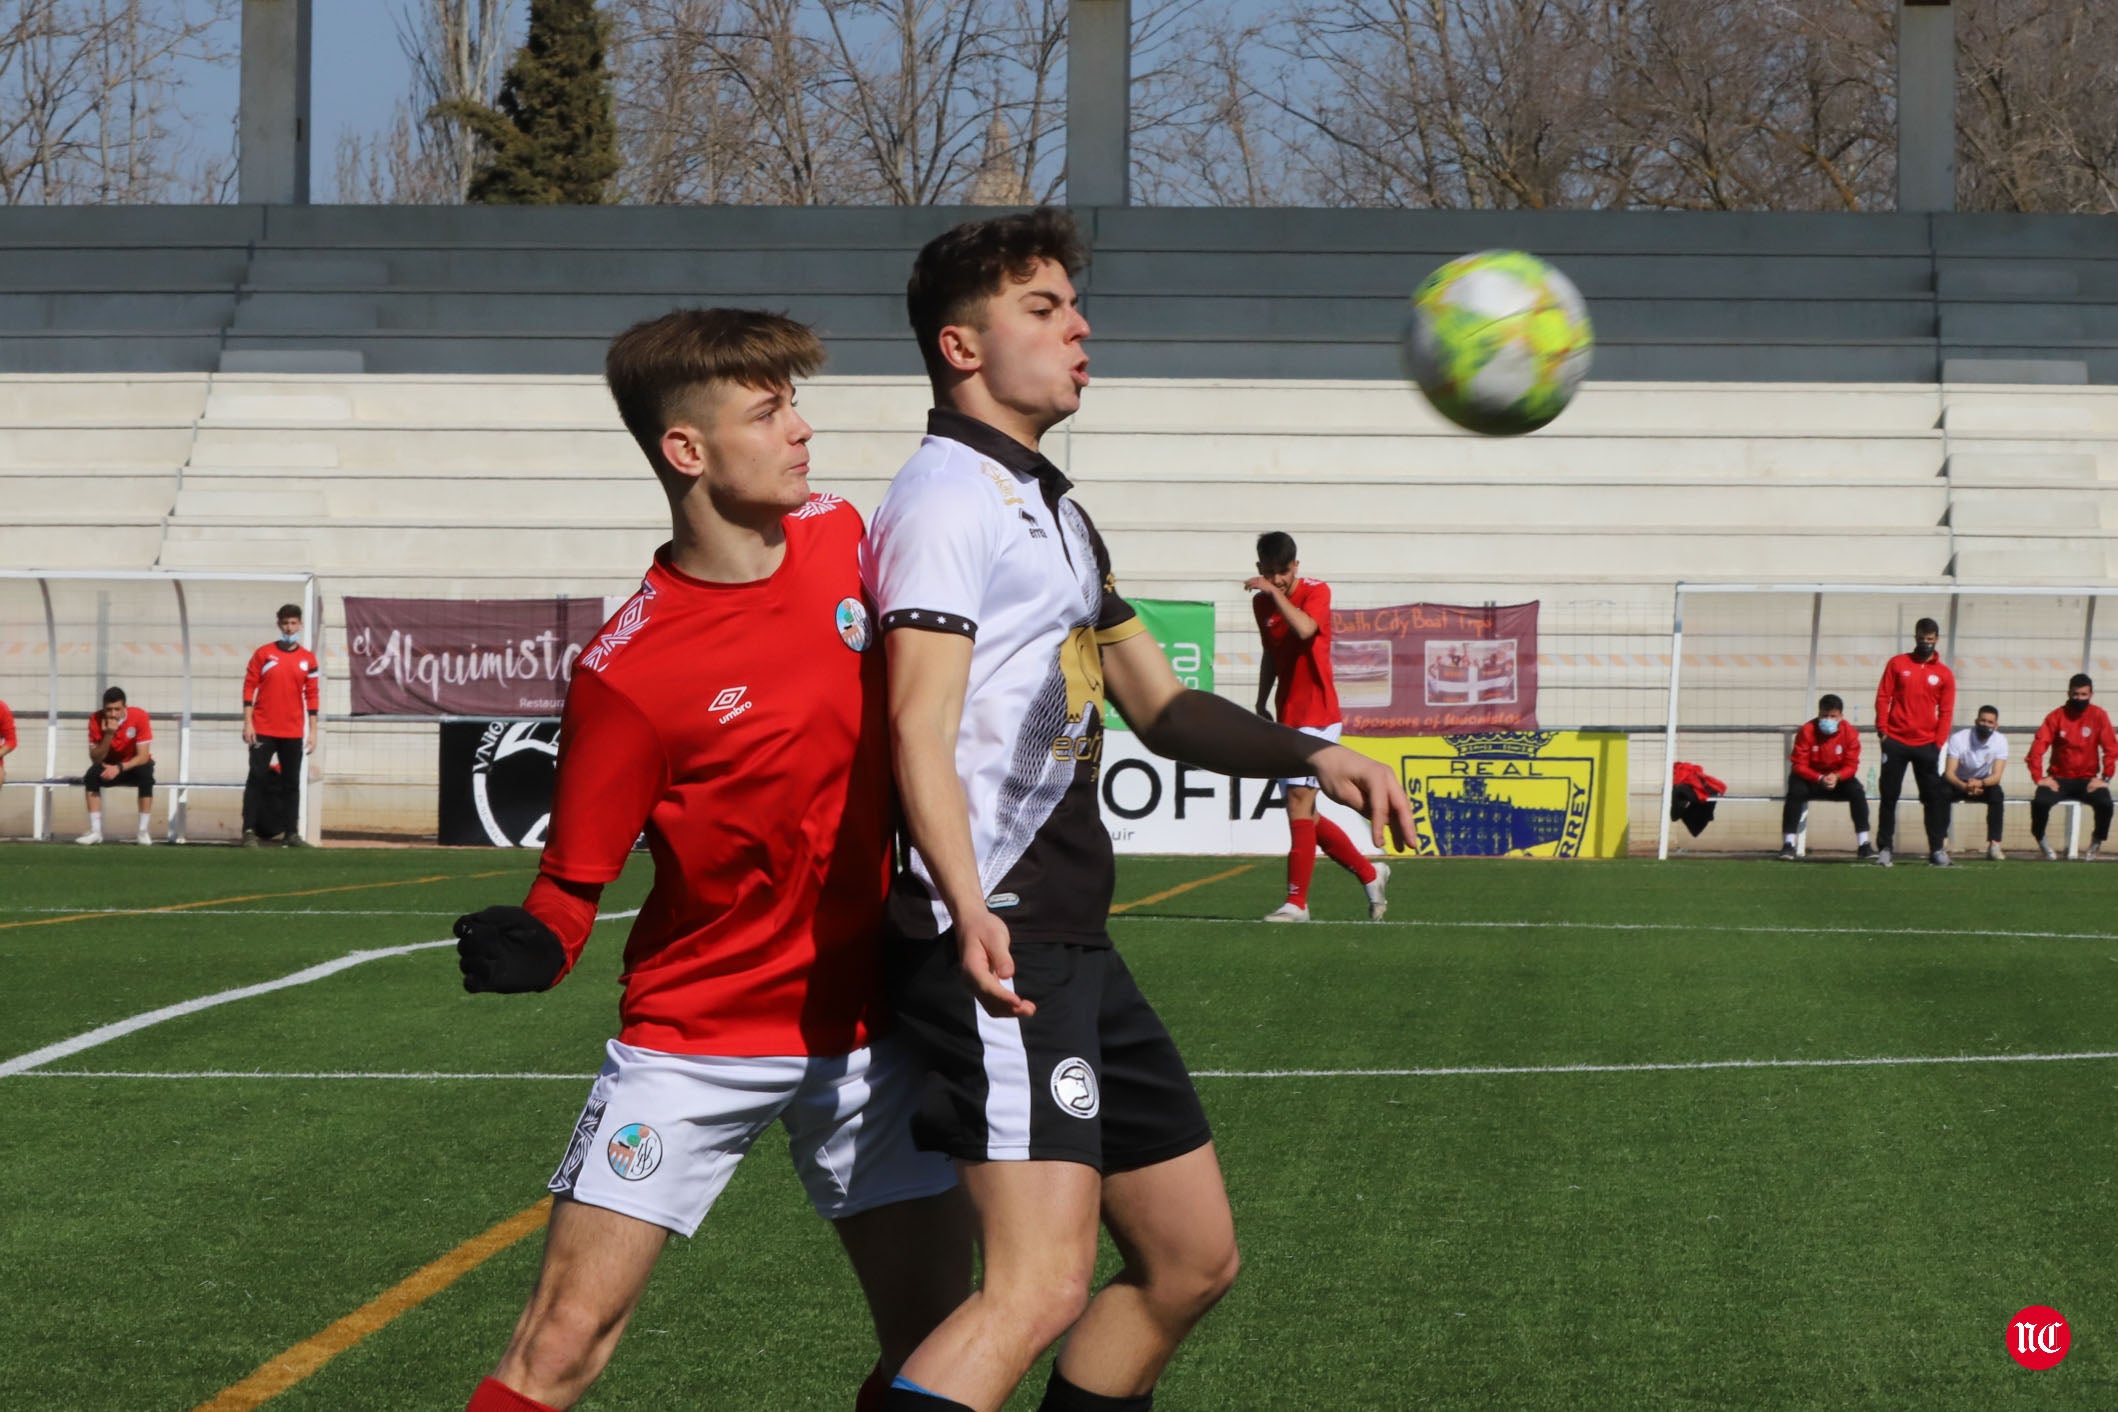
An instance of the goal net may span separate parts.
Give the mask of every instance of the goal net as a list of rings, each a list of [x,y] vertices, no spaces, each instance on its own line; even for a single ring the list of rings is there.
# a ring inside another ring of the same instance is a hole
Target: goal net
[[[289,602],[303,605],[306,638],[312,646],[321,640],[320,600],[311,575],[0,570],[0,695],[17,721],[18,749],[6,759],[6,782],[0,789],[0,835],[43,839],[77,833],[86,813],[82,778],[89,765],[86,725],[108,687],[117,686],[152,719],[156,779],[153,819],[157,835],[172,840],[239,838],[248,754],[242,740],[242,680],[252,651],[275,635],[275,610]],[[299,784],[299,831],[313,839],[320,825],[310,760]],[[133,802],[129,796],[108,799],[121,838],[129,835]]]
[[[1918,620],[1931,617],[1940,629],[1940,656],[1957,675],[1954,727],[1968,726],[1980,706],[1995,706],[2010,747],[2008,838],[2027,844],[2029,791],[2023,759],[2041,719],[2065,697],[2068,677],[2081,670],[2103,679],[2118,670],[2118,588],[2099,586],[1680,585],[1676,589],[1667,698],[1658,852],[1775,848],[1794,735],[1826,692],[1843,698],[1845,717],[1861,731],[1860,783],[1874,803],[1881,756],[1874,717],[1877,684],[1888,658],[1911,649]],[[1730,787],[1711,828],[1695,840],[1669,820],[1673,766],[1680,760],[1697,764]],[[1823,803],[1814,807],[1813,847],[1852,849],[1853,838],[1845,807]],[[1922,838],[1916,790],[1908,774],[1899,808],[1898,838]],[[1953,827],[1960,841],[1970,821],[1983,842],[1983,825],[1959,806]]]

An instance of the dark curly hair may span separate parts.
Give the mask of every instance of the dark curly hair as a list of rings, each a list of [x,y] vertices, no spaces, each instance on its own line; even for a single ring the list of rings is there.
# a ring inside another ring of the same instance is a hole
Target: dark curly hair
[[[1069,212],[1048,206],[957,226],[928,242],[919,252],[906,290],[907,313],[929,375],[938,390],[948,370],[940,352],[939,335],[946,326],[978,325],[984,302],[1014,281],[1026,279],[1040,260],[1054,261],[1072,278],[1087,266],[1087,249]]]

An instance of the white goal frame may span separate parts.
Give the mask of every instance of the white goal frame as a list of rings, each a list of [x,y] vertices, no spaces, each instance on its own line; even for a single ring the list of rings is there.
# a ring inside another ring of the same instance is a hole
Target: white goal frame
[[[2097,598],[2118,595],[2118,582],[2094,585],[1966,585],[1951,583],[1679,583],[1675,585],[1669,658],[1670,670],[1665,731],[1665,752],[1661,777],[1657,860],[1668,859],[1671,833],[1670,809],[1674,791],[1673,771],[1678,757],[1678,714],[1682,675],[1685,602],[1688,596],[1729,595],[1807,595],[1812,600],[1807,696],[1816,697],[1823,600],[1827,595],[1912,596],[1947,598],[1948,606],[1941,647],[1943,660],[1955,660],[1959,601],[1967,597],[2080,597],[2085,599],[2080,670],[2088,671],[2093,648]]]
[[[78,782],[59,775],[60,708],[59,638],[50,585],[59,581],[82,583],[167,583],[174,594],[179,627],[182,687],[175,780],[163,786],[171,791],[166,817],[166,836],[170,842],[183,843],[190,790],[243,790],[247,781],[197,780],[190,779],[194,717],[194,674],[187,583],[274,583],[300,586],[304,613],[303,645],[313,651],[320,636],[319,608],[321,601],[316,575],[304,573],[230,573],[152,570],[139,571],[0,569],[0,579],[36,582],[43,603],[49,680],[44,778],[22,782],[33,787],[32,839],[42,842],[50,837],[54,792]],[[308,760],[306,756],[298,780],[297,831],[309,838],[312,816],[317,815],[308,781]],[[323,723],[320,709],[318,723],[319,742]]]

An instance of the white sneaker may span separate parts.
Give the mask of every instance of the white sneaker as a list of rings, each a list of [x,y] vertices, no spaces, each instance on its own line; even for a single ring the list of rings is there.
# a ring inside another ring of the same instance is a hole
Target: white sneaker
[[[1272,923],[1306,923],[1310,921],[1310,912],[1304,907],[1299,906],[1289,901],[1267,915],[1261,920]]]
[[[2084,861],[2094,861],[2099,858],[2102,845],[2098,842],[2092,841],[2089,845],[2084,856]]]
[[[1375,865],[1375,879],[1363,886],[1369,903],[1370,921],[1380,921],[1384,919],[1387,909],[1385,890],[1391,875],[1391,867],[1386,863],[1378,861]]]
[[[2036,841],[2042,859],[2046,861],[2057,861],[2058,855],[2054,850],[2043,838]]]
[[[1990,843],[1986,852],[1987,859],[1994,862],[2005,861],[2005,853],[1999,843]]]
[[[136,841],[139,846],[151,846],[153,841],[150,832],[144,828],[137,832]]]
[[[1947,867],[1952,866],[1952,862],[1947,852],[1939,849],[1930,853],[1930,865],[1940,867]]]
[[[97,845],[103,841],[103,836],[100,830],[92,830],[77,837],[75,843],[82,845]]]

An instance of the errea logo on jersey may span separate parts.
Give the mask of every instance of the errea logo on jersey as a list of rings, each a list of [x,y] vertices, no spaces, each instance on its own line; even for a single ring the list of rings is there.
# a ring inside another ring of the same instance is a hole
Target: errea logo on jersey
[[[750,708],[755,702],[746,699],[747,686],[738,686],[722,690],[712,700],[708,709],[718,713],[720,723],[726,724]]]

